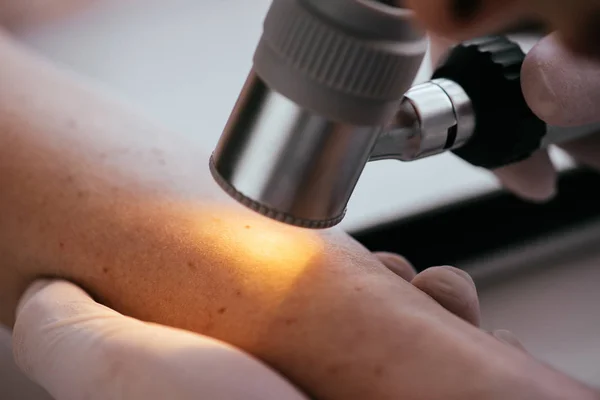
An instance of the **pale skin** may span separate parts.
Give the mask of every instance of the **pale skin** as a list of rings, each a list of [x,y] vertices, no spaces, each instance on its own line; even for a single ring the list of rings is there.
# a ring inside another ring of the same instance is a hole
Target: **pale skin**
[[[379,260],[338,229],[320,232],[299,230],[267,220],[246,210],[221,193],[207,172],[207,155],[184,138],[156,127],[21,49],[5,37],[0,38],[0,66],[0,176],[2,220],[0,227],[0,321],[11,326],[16,306],[26,286],[39,277],[62,277],[80,284],[99,301],[127,315],[204,334],[232,344],[274,367],[310,396],[320,399],[506,399],[596,399],[596,394],[477,329],[464,320],[446,311],[440,304],[383,266]]]

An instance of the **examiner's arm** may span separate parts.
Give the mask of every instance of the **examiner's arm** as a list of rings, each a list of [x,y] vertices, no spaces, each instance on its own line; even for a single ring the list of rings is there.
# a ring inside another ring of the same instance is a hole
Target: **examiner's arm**
[[[21,50],[5,38],[0,38],[0,241],[0,321],[12,325],[16,303],[28,283],[38,277],[64,277],[80,284],[100,301],[130,316],[206,334],[233,344],[275,367],[313,397],[332,400],[374,399],[592,399],[595,395],[589,390],[539,364],[518,350],[513,350],[444,310],[437,303],[385,268],[372,255],[339,230],[317,232],[295,229],[260,217],[231,202],[212,181],[207,170],[207,156],[191,141],[154,127]]]

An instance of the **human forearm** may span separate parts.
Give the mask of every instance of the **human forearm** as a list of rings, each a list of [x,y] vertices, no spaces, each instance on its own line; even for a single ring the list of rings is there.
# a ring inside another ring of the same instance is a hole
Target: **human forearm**
[[[372,256],[340,231],[317,232],[298,230],[258,217],[230,201],[214,184],[207,171],[207,158],[195,142],[160,130],[94,94],[3,40],[0,44],[3,61],[0,65],[0,206],[3,216],[0,225],[0,285],[2,321],[11,325],[16,301],[27,284],[39,276],[65,277],[80,284],[107,305],[134,317],[200,332],[234,344],[269,363],[319,399],[466,398],[490,399],[585,398],[584,389],[481,333],[445,312],[436,303],[380,266]],[[453,391],[451,383],[464,380],[467,375],[470,382]],[[401,376],[425,378],[398,381]]]

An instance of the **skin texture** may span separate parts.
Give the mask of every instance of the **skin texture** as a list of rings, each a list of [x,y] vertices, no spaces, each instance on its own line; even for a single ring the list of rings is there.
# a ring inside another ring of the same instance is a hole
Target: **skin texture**
[[[16,304],[27,285],[39,277],[60,277],[78,283],[102,303],[132,317],[194,331],[227,342],[259,358],[283,374],[311,397],[322,399],[528,399],[593,399],[597,395],[484,333],[444,309],[437,302],[387,269],[371,254],[338,229],[322,232],[300,230],[267,220],[240,207],[221,192],[207,173],[207,157],[191,142],[146,123],[132,112],[127,112],[26,53],[4,38],[0,42],[3,61],[0,65],[0,171],[0,208],[4,211],[0,228],[0,320],[12,326]]]

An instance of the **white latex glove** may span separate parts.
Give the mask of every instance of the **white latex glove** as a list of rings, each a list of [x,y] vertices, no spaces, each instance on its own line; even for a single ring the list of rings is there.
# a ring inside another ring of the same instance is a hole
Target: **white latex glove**
[[[554,33],[540,41],[527,56],[522,69],[522,86],[525,97],[530,107],[538,116],[549,124],[560,126],[573,126],[600,122],[600,62],[568,51]],[[534,200],[547,200],[556,192],[556,172],[546,151],[540,151],[531,158],[516,164],[499,169],[495,173],[505,186],[520,196]],[[600,136],[593,135],[560,145],[576,162],[600,169]]]
[[[57,400],[163,400],[167,399],[246,400],[307,400],[302,394],[276,373],[255,359],[221,342],[185,331],[143,322],[124,316],[93,301],[84,291],[69,283],[61,281],[36,282],[25,294],[18,309],[13,341],[16,362],[29,377],[44,388]]]

